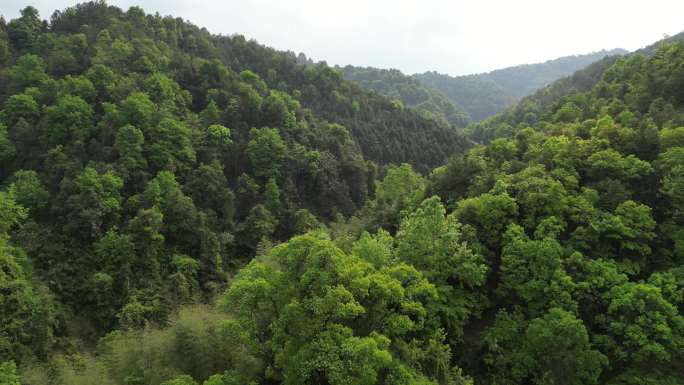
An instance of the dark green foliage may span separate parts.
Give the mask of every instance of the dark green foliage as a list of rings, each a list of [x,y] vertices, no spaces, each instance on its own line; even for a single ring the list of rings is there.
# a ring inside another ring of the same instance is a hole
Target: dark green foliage
[[[299,64],[291,53],[276,52],[239,37],[215,37],[178,19],[149,15],[134,7],[125,12],[97,1],[55,13],[50,23],[38,22],[30,7],[6,26],[14,33],[1,57],[0,107],[0,382],[11,384],[107,385],[400,384],[438,385],[681,384],[684,365],[684,152],[683,43],[664,44],[648,57],[638,55],[603,62],[551,87],[543,102],[532,99],[470,130],[484,142],[424,176],[417,172],[441,162],[464,142],[453,130],[376,93],[366,93],[324,64]],[[571,91],[562,87],[573,81],[584,85]]]
[[[10,194],[0,192],[0,320],[0,362],[13,359],[18,361],[30,359],[34,355],[45,357],[53,345],[54,308],[50,298],[41,287],[35,287],[32,283],[26,254],[22,249],[12,244],[9,239],[9,232],[24,221],[26,217],[26,210],[15,202]],[[1,373],[10,368],[9,364],[2,363]],[[10,372],[0,376],[7,376],[8,383],[13,384]]]
[[[396,107],[390,99],[360,90],[327,65],[303,66],[289,53],[275,51],[238,36],[220,37],[175,18],[145,14],[139,7],[125,11],[98,1],[55,12],[49,23],[41,20],[35,8],[25,7],[20,18],[2,23],[0,55],[0,178],[8,201],[29,214],[28,223],[5,237],[3,249],[8,256],[23,247],[28,255],[19,266],[8,259],[8,281],[24,282],[17,295],[32,296],[31,281],[45,282],[57,299],[77,315],[64,321],[88,323],[92,339],[115,327],[132,328],[164,323],[176,307],[210,299],[225,285],[227,275],[254,255],[260,243],[281,240],[316,227],[339,214],[349,215],[364,204],[374,184],[374,162],[408,161],[425,170],[464,148],[465,141],[452,128]],[[7,357],[24,358],[15,347],[2,347]],[[33,347],[36,354],[45,354],[44,348]],[[436,151],[421,151],[426,146],[434,146]],[[388,141],[396,146],[390,150],[384,146]]]
[[[673,384],[681,381],[680,371],[684,366],[681,295],[682,193],[680,176],[682,164],[680,132],[684,102],[672,84],[681,84],[678,71],[684,60],[684,43],[663,44],[650,58],[638,55],[602,62],[552,86],[510,110],[474,127],[473,133],[490,144],[472,149],[468,154],[451,160],[430,175],[428,190],[450,201],[457,219],[475,230],[473,245],[485,255],[495,274],[488,277],[489,303],[483,310],[483,320],[465,324],[464,334],[475,333],[463,357],[465,370],[485,384],[585,384],[598,383],[619,384],[638,383]],[[536,103],[538,114],[528,121],[523,111]],[[581,85],[578,89],[566,89],[570,81]],[[583,76],[595,77],[582,85]]]
[[[347,66],[342,69],[345,78],[360,84],[363,88],[368,89],[402,102],[407,107],[414,108],[423,115],[446,125],[453,125],[457,127],[463,127],[469,122],[470,117],[456,105],[448,99],[446,95],[434,88],[426,86],[414,77],[405,75],[397,70],[384,70],[368,67],[364,68]]]

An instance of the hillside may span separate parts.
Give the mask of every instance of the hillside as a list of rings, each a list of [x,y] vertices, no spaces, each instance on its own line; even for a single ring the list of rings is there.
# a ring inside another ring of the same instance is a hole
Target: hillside
[[[424,85],[413,77],[408,76],[397,70],[387,70],[368,67],[359,67],[347,66],[341,69],[345,78],[358,84],[365,89],[371,90],[391,98],[402,102],[405,106],[413,108],[420,112],[423,116],[436,120],[446,125],[450,124],[459,127],[465,127],[470,121],[470,117],[462,110],[457,107],[441,92],[433,88]]]
[[[648,57],[638,53],[627,57],[607,59],[549,87],[559,90],[555,99],[548,91],[537,95],[547,97],[542,114],[519,115],[525,105],[489,119],[500,123],[487,146],[478,147],[432,172],[429,194],[437,194],[464,226],[473,226],[476,242],[494,270],[486,286],[497,289],[486,297],[493,301],[485,307],[483,319],[466,326],[461,366],[481,383],[534,384],[560,383],[571,384],[676,384],[684,381],[681,375],[684,364],[684,302],[679,294],[684,286],[684,205],[684,94],[684,42],[660,42]],[[520,125],[511,124],[522,117]]]
[[[497,70],[487,73],[454,77],[434,72],[429,72],[414,75],[421,83],[445,93],[452,102],[466,111],[474,121],[480,121],[501,111],[510,106],[516,101],[553,82],[608,56],[624,54],[628,51],[618,49],[607,51],[600,51],[584,55],[569,56],[547,61],[543,63],[521,65]]]
[[[616,63],[623,59],[619,56],[608,56],[591,64],[567,77],[561,79],[524,98],[519,102],[500,113],[488,119],[471,125],[465,130],[472,139],[479,142],[487,142],[498,137],[510,137],[519,125],[534,124],[540,119],[553,120],[552,114],[569,98],[574,94],[590,91],[603,79],[606,72]],[[684,40],[684,32],[666,38],[628,54],[624,57],[641,56],[649,57],[655,55],[663,44],[676,44]]]
[[[125,11],[98,1],[59,11],[46,22],[29,6],[15,20],[0,20],[0,385],[678,385],[684,383],[684,42],[673,38],[628,56],[608,57],[548,86],[505,111],[467,129],[481,143],[464,150],[465,139],[437,118],[343,79],[342,71],[235,36],[216,36],[179,18],[147,14],[136,6]],[[396,88],[417,86],[390,70]]]
[[[626,50],[616,49],[609,51],[601,51],[589,54],[564,57],[537,64],[529,64],[506,68],[487,73],[455,77],[434,72],[412,75],[407,75],[398,70],[388,70],[369,67],[360,67],[348,66],[341,68],[344,78],[358,84],[363,88],[400,101],[406,106],[417,110],[424,116],[445,124],[463,127],[472,122],[477,122],[504,110],[513,105],[522,98],[554,82],[607,57],[625,54]],[[300,62],[314,64],[302,56]]]
[[[437,122],[376,93],[370,93],[343,79],[340,72],[323,64],[301,65],[293,53],[276,51],[240,36],[217,36],[177,18],[146,14],[135,6],[126,11],[99,1],[86,3],[54,13],[48,22],[41,19],[35,8],[26,7],[17,19],[0,22],[0,174],[2,219],[0,226],[0,285],[3,297],[0,301],[0,361],[12,358],[21,365],[34,357],[46,358],[55,351],[73,349],[73,340],[92,344],[109,331],[167,324],[173,313],[183,305],[210,301],[226,287],[228,277],[264,247],[357,211],[374,191],[376,177],[387,163],[405,162],[425,171],[464,149],[466,142],[451,126]],[[13,300],[6,302],[6,289]]]

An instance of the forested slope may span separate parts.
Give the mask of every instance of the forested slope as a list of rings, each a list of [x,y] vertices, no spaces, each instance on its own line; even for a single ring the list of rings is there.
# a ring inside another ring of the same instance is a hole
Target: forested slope
[[[517,126],[509,126],[510,132],[432,172],[429,194],[438,194],[465,228],[473,227],[476,241],[491,270],[487,283],[488,300],[482,319],[466,325],[461,365],[481,383],[533,384],[676,384],[684,382],[684,305],[681,295],[684,284],[684,205],[684,98],[681,91],[684,84],[684,43],[661,44],[651,56],[634,55],[609,62],[593,87],[571,90],[547,105],[548,111]],[[510,114],[492,118],[506,121]]]
[[[587,92],[597,85],[604,77],[604,73],[620,60],[620,56],[607,56],[566,77],[554,82],[523,99],[511,107],[491,118],[474,124],[468,127],[468,136],[477,141],[486,142],[499,137],[509,137],[519,125],[534,124],[540,119],[548,121],[554,120],[550,115],[556,112],[565,101],[574,94]],[[657,42],[628,54],[624,56],[651,56],[657,53],[661,45],[684,41],[684,32],[665,38]]]
[[[620,58],[598,70],[587,69],[587,87],[561,91],[546,102],[545,111],[432,170],[426,177],[408,164],[389,165],[375,178],[376,166],[365,159],[359,137],[345,127],[344,94],[361,98],[359,108],[380,123],[414,121],[437,128],[400,105],[383,113],[361,104],[394,103],[379,95],[370,95],[340,79],[340,73],[326,67],[296,66],[295,59],[238,38],[214,37],[180,20],[146,15],[138,7],[125,11],[90,2],[58,13],[46,24],[28,7],[20,19],[1,24],[2,90],[0,236],[0,384],[222,385],[245,384],[566,385],[676,385],[684,381],[684,43],[661,44],[652,55]],[[320,83],[296,83],[312,70]]]
[[[584,55],[569,56],[547,61],[543,63],[521,65],[497,70],[486,73],[454,77],[436,72],[427,72],[413,76],[425,85],[438,90],[444,92],[453,103],[466,111],[475,122],[480,121],[501,111],[512,105],[518,100],[550,84],[608,56],[621,55],[628,52],[620,49],[604,50]]]
[[[363,88],[368,89],[402,102],[406,106],[418,110],[422,115],[447,125],[451,124],[457,127],[464,127],[471,121],[467,113],[452,103],[446,95],[434,88],[426,86],[413,77],[405,74],[398,70],[387,70],[368,67],[361,67],[347,66],[342,69],[344,77],[349,80],[360,84]]]
[[[33,357],[44,359],[57,350],[74,351],[79,340],[92,343],[109,330],[167,324],[171,313],[184,304],[209,301],[227,285],[227,277],[254,255],[259,245],[287,238],[356,211],[373,191],[375,175],[388,162],[408,162],[425,171],[463,149],[466,141],[452,129],[344,80],[339,72],[323,64],[300,66],[292,53],[275,51],[239,36],[215,36],[180,19],[146,14],[136,6],[125,11],[101,2],[89,2],[56,13],[44,22],[33,7],[26,7],[19,18],[0,22],[0,119],[1,249],[2,325],[0,329],[0,357],[26,363]]]

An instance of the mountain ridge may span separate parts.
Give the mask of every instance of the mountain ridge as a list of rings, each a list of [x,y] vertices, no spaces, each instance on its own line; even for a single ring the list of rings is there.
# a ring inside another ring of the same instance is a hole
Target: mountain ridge
[[[570,75],[576,71],[604,57],[628,52],[620,48],[610,50],[603,50],[581,55],[566,56],[537,63],[525,64],[494,70],[489,72],[459,76],[452,76],[435,72],[429,72],[413,75],[423,83],[446,93],[457,106],[461,106],[470,114],[474,121],[480,121],[508,107],[520,99],[562,77]],[[483,89],[488,90],[484,94]]]

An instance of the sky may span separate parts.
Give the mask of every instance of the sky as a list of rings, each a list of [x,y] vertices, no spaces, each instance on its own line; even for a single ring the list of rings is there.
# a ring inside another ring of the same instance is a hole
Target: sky
[[[301,52],[316,61],[323,60],[332,65],[351,65],[399,69],[409,74],[435,70],[442,73],[457,75],[484,72],[520,64],[541,62],[558,57],[615,48],[634,50],[684,30],[684,0],[452,0],[252,0],[109,0],[108,4],[126,9],[134,5],[142,7],[146,12],[181,17],[216,34],[230,35],[237,33],[277,49]],[[30,4],[38,8],[43,18],[48,19],[54,10],[74,5],[76,1],[56,0],[0,0],[0,13],[7,19],[18,17],[20,9]]]

